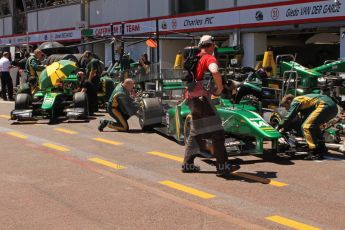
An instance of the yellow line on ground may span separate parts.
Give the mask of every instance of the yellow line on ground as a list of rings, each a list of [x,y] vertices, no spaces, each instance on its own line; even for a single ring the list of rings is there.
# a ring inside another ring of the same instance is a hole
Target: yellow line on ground
[[[41,144],[44,146],[52,149],[61,151],[65,152],[70,151],[70,150],[64,147],[50,143],[43,143],[45,144]]]
[[[88,160],[93,162],[99,164],[112,168],[118,170],[127,168],[126,167],[109,161],[108,161],[98,158],[94,157],[96,158],[89,158]]]
[[[273,180],[272,181],[271,179],[269,184],[273,186],[280,187],[288,186],[288,184],[281,182]]]
[[[288,184],[273,180],[261,177],[256,176],[248,173],[238,172],[234,172],[233,175],[237,176],[251,180],[259,182],[265,184],[267,184],[278,187],[283,187],[288,185]]]
[[[27,139],[28,137],[24,135],[17,132],[7,132],[8,136],[9,135],[23,139]]]
[[[215,195],[204,192],[187,186],[170,181],[166,180],[168,181],[163,181],[159,182],[160,184],[165,185],[171,188],[173,188],[177,190],[182,191],[189,194],[205,199],[208,199],[216,197]]]
[[[56,128],[53,130],[57,131],[69,134],[78,134],[78,132],[71,130],[60,128]]]
[[[320,228],[315,227],[298,222],[290,219],[279,216],[268,216],[270,217],[266,217],[266,219],[280,224],[286,226],[287,226],[294,229],[301,230],[320,230]]]
[[[179,157],[172,155],[160,152],[154,151],[150,152],[147,152],[147,153],[152,155],[161,157],[176,161],[181,162],[183,162],[183,158],[181,157]]]
[[[0,118],[9,119],[10,119],[10,116],[8,115],[0,115]]]
[[[110,140],[101,138],[93,138],[93,140],[109,144],[114,145],[122,145],[123,143]]]

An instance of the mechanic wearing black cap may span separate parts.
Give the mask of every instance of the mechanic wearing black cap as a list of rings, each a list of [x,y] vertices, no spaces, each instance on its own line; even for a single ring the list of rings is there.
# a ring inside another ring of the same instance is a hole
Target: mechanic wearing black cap
[[[212,76],[216,86],[216,91],[212,94],[217,96],[221,94],[223,90],[222,79],[218,70],[218,66],[216,58],[213,55],[215,47],[214,38],[209,35],[202,36],[198,45],[201,51],[198,55],[200,58],[196,67],[196,81],[195,86],[188,90],[186,96],[189,107],[191,111],[192,119],[190,134],[187,140],[184,159],[182,167],[182,172],[186,173],[191,172],[196,172],[200,171],[200,167],[194,164],[194,160],[199,152],[199,148],[204,138],[212,139],[213,149],[213,153],[216,159],[217,176],[226,176],[240,167],[238,166],[232,166],[228,161],[225,146],[225,135],[221,120],[211,102],[211,93],[203,87],[202,81],[206,72],[209,71]]]

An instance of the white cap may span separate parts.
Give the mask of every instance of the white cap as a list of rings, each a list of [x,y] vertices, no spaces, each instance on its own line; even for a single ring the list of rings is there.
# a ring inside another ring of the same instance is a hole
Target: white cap
[[[203,35],[200,39],[199,43],[198,44],[199,47],[209,44],[214,44],[214,37],[213,37],[210,35]]]

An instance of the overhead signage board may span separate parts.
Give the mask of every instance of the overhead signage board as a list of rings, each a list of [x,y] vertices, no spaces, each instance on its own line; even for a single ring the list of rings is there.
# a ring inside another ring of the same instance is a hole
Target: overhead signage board
[[[159,31],[164,32],[184,31],[188,32],[190,31],[217,30],[233,28],[285,25],[291,23],[304,23],[341,20],[345,18],[345,4],[338,4],[333,1],[315,1],[300,3],[288,3],[270,4],[270,6],[253,8],[253,6],[248,7],[248,9],[241,8],[241,10],[230,9],[229,11],[215,11],[198,15],[193,14],[188,16],[161,18],[158,23]],[[0,37],[0,45],[5,45],[10,44],[14,45],[28,43],[37,43],[47,41],[64,41],[81,39],[81,30],[68,30],[57,32],[45,32],[26,35],[12,36],[7,36]],[[148,19],[147,21],[143,20],[136,22],[124,23],[124,35],[134,35],[152,33],[156,32],[156,20]],[[111,27],[105,25],[92,27],[93,31],[92,36],[97,37],[111,36]],[[114,35],[122,35],[122,25],[118,23],[112,26]]]
[[[50,41],[59,41],[61,42],[66,41],[77,40],[81,39],[81,31],[77,30],[68,30],[64,31],[59,31],[43,33],[38,33],[25,35],[6,37],[1,37],[0,40],[0,45],[18,45],[30,43],[38,43]]]
[[[82,36],[88,37],[93,36],[93,29],[88,28],[86,29],[82,29],[81,32]]]
[[[151,33],[156,32],[156,22],[155,20],[152,20],[148,21],[143,21],[139,22],[127,23],[124,25],[124,33],[125,35],[142,34]]]
[[[226,26],[227,27],[234,26],[239,24],[239,15],[238,11],[232,11],[228,12],[224,12],[208,14],[188,16],[172,18],[163,19],[159,20],[159,31],[174,31],[176,30],[181,31],[194,30],[198,30],[217,27],[222,27]]]
[[[244,9],[236,11],[219,12],[206,14],[186,16],[162,19],[159,20],[159,30],[168,32],[171,31],[201,31],[205,29],[219,29],[263,26],[270,25],[278,25],[291,23],[293,21],[297,23],[306,23],[315,21],[316,22],[324,20],[326,18],[333,18],[335,21],[337,17],[345,17],[345,4],[338,4],[333,1],[313,1],[315,2],[299,3],[273,6],[267,7]]]
[[[101,37],[110,36],[111,34],[111,29],[110,25],[107,26],[93,27],[93,36],[96,37]],[[121,35],[121,25],[119,24],[115,24],[117,25],[113,25],[113,34],[116,35]]]
[[[333,1],[318,1],[316,2],[302,3],[296,4],[253,9],[243,10],[239,11],[240,15],[240,24],[244,25],[248,24],[249,25],[257,24],[258,25],[266,23],[275,23],[279,24],[283,22],[288,23],[291,21],[301,21],[303,24],[303,19],[307,22],[315,19],[319,21],[325,18],[337,17],[341,16],[345,16],[345,4],[338,4]]]

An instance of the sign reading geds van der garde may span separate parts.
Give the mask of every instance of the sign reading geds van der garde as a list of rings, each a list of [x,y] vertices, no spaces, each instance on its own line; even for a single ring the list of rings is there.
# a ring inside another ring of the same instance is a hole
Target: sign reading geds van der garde
[[[178,17],[174,18],[162,19],[159,21],[160,31],[188,30],[192,29],[201,30],[205,28],[220,27],[228,27],[246,25],[259,25],[263,23],[273,23],[277,22],[277,24],[291,20],[300,20],[303,24],[303,20],[328,18],[329,17],[345,16],[345,4],[337,4],[332,1],[317,1],[315,2],[303,3],[266,7],[251,9],[245,9],[237,11],[233,11],[214,13],[198,15]]]
[[[345,16],[345,4],[338,4],[333,1],[317,1],[313,2],[299,4],[295,4],[280,6],[261,8],[252,9],[239,11],[240,17],[240,24],[255,24],[277,22],[283,22],[295,20],[319,19],[321,22],[323,18]],[[262,19],[258,19],[256,16],[260,14],[262,15]]]

